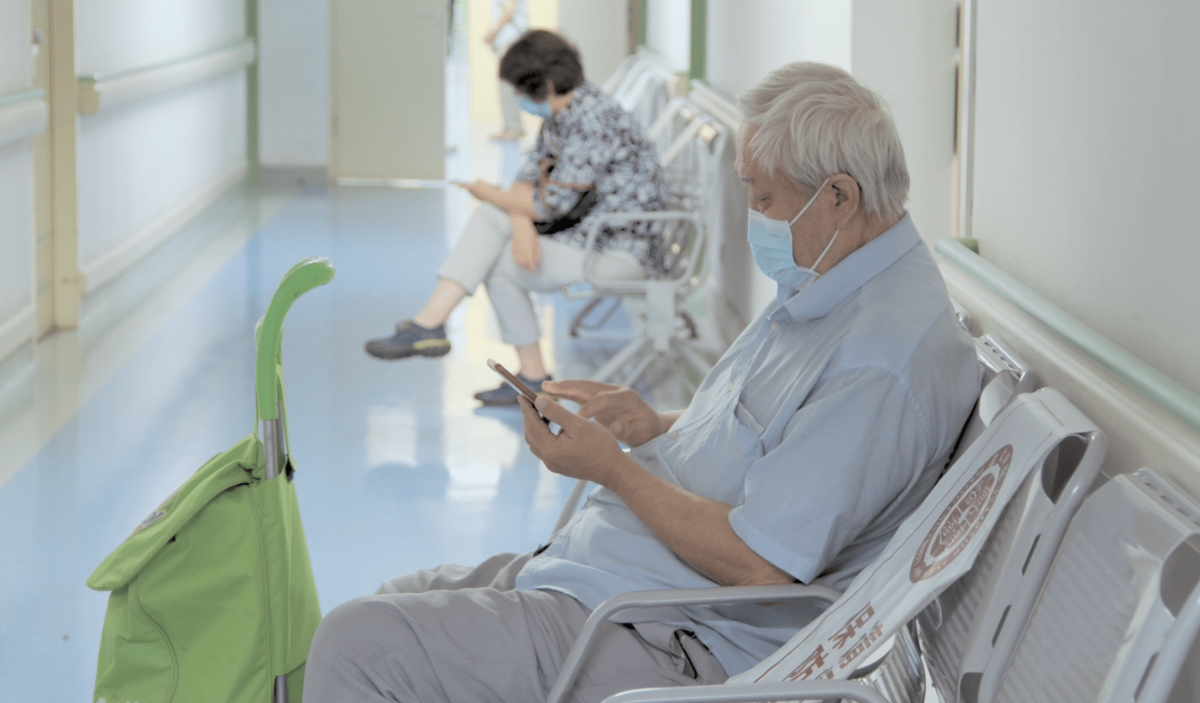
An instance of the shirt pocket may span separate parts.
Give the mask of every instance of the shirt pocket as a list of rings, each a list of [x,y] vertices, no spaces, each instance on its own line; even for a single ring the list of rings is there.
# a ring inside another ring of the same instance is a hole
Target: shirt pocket
[[[765,428],[742,403],[738,401],[734,414],[737,421],[736,425],[736,440],[739,452],[747,466],[763,455],[762,435]]]

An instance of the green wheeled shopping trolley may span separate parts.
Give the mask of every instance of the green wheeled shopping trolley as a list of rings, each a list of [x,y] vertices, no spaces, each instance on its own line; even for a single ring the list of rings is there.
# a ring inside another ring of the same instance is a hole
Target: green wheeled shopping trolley
[[[281,364],[282,327],[289,307],[300,295],[331,280],[335,271],[327,259],[310,258],[295,265],[284,277],[256,331],[256,431],[210,460],[148,516],[87,580],[91,589],[111,591],[103,629],[94,697],[95,703],[215,703],[300,703],[306,657],[321,614],[295,491],[293,463],[289,454]]]

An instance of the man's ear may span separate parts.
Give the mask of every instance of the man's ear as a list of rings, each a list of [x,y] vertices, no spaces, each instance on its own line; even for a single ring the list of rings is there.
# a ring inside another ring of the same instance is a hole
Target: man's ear
[[[862,199],[861,190],[857,182],[847,174],[841,173],[833,176],[830,180],[830,184],[835,194],[835,220],[838,228],[845,228],[853,218],[860,212]]]

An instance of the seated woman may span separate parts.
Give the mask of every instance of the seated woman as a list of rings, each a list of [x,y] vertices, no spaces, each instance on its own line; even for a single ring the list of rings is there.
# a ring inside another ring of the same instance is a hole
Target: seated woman
[[[422,309],[411,319],[399,323],[392,337],[369,340],[364,349],[379,359],[443,356],[451,349],[443,325],[455,307],[483,282],[498,316],[503,341],[516,347],[521,363],[519,377],[536,392],[548,377],[539,347],[540,332],[530,292],[549,292],[582,280],[587,232],[595,219],[605,213],[661,210],[666,207],[666,189],[654,150],[635,119],[612,98],[584,77],[578,52],[562,38],[547,30],[527,31],[505,54],[500,65],[500,78],[514,87],[522,109],[544,119],[535,149],[528,156],[509,191],[479,181],[463,186],[482,203],[473,213],[451,254],[438,272],[437,286]],[[597,252],[590,267],[594,277],[608,279],[636,279],[660,275],[662,258],[658,245],[660,228],[651,222],[635,222],[620,228],[603,228],[596,241]],[[475,394],[486,405],[517,404],[517,393],[504,383],[496,389]]]

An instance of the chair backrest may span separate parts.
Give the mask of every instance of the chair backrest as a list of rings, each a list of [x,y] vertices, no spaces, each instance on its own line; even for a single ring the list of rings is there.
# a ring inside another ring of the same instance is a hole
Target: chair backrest
[[[1016,396],[1036,389],[1036,378],[1025,363],[1000,340],[991,335],[984,335],[975,339],[976,354],[982,370],[981,393],[963,430],[956,448],[950,458],[948,465],[952,465],[964,451],[973,444],[1005,406]],[[957,313],[961,320],[965,312]]]
[[[625,59],[608,79],[600,87],[615,98],[620,105],[632,114],[642,123],[643,127],[650,127],[668,104],[674,92],[678,78],[652,58],[640,50]]]
[[[666,279],[676,280],[690,276],[685,288],[676,292],[684,296],[700,284],[703,275],[713,206],[716,200],[713,196],[719,165],[719,158],[727,138],[727,130],[709,115],[693,105],[685,97],[674,100],[650,131],[651,139],[662,146],[658,152],[668,192],[668,209],[696,213],[704,226],[698,230],[694,223],[681,221],[669,223],[665,228],[662,241]]]
[[[996,656],[1003,659],[1015,644],[1015,635],[1029,618],[1033,597],[1041,585],[1068,526],[1098,474],[1100,461],[1084,460],[1096,439],[1075,435],[1056,446],[1029,477],[1002,514],[969,573],[949,587],[917,617],[922,649],[930,666],[931,678],[947,703],[976,702],[982,682]]]
[[[1000,517],[970,573],[950,586],[917,619],[933,681],[947,702],[973,701],[994,650],[1002,644],[1010,650],[1014,639],[1001,640],[1001,631],[1019,629],[1029,616],[1029,592],[1037,591],[1069,523],[1098,474],[1099,462],[1082,462],[1088,447],[1087,437],[1076,437],[1057,446],[1027,480]],[[982,392],[951,461],[956,461],[986,430],[996,416],[1018,395],[1034,390],[1036,379],[1025,364],[1000,339],[987,335],[975,339],[977,355],[983,370]],[[1027,593],[1023,607],[1017,601],[1023,590]]]
[[[987,680],[978,700],[1008,702],[1047,700],[1082,703],[1128,701],[1155,703],[1198,700],[1195,639],[1200,622],[1200,505],[1153,471],[1145,468],[1131,475],[1117,475],[1089,498],[1071,526],[1010,659],[992,663],[997,675]],[[1188,656],[1194,665],[1184,678],[1177,678]]]
[[[1032,376],[1023,362],[1003,345],[993,338],[985,335],[974,339],[977,357],[981,370],[981,395],[989,394],[989,400],[982,404],[978,399],[972,410],[947,463],[946,470],[970,449],[1004,407],[1020,394],[1035,390]],[[869,663],[860,667],[850,678],[871,686],[883,694],[892,703],[906,703],[910,701],[923,701],[925,693],[923,670],[919,663],[915,668],[911,661],[918,648],[907,628],[899,633],[892,643],[883,645]],[[969,312],[951,298],[957,319],[964,329],[968,329]],[[1005,517],[992,529],[998,531],[1005,528]],[[986,545],[979,559],[984,560],[987,553]],[[1008,382],[1012,379],[1021,379],[1016,383]]]

